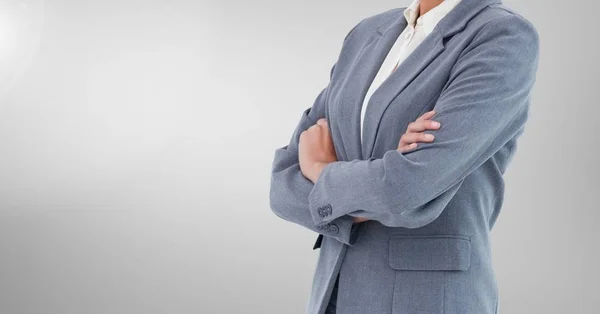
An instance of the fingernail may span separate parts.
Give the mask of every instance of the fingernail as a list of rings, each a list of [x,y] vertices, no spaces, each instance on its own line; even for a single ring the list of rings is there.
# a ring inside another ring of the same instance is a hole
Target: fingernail
[[[434,135],[430,134],[425,134],[424,136],[427,140],[431,140],[434,139]]]
[[[432,121],[431,123],[433,127],[437,127],[436,128],[440,126],[440,123],[436,121]]]

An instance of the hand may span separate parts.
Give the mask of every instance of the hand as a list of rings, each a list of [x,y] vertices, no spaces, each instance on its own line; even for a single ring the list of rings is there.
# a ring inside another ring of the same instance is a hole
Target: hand
[[[435,114],[435,110],[433,110],[425,113],[416,120],[408,125],[406,133],[402,135],[399,143],[398,150],[402,153],[404,153],[414,149],[417,147],[417,142],[430,142],[434,140],[434,136],[431,134],[422,133],[428,129],[436,130],[440,128],[440,123],[429,119]]]
[[[359,223],[370,220],[364,217],[351,217],[353,218],[353,222],[355,223]]]
[[[438,129],[440,126],[439,122],[430,120],[430,119],[435,113],[434,109],[424,114],[415,121],[410,123],[405,134],[402,135],[399,145],[398,150],[403,153],[411,150],[417,147],[417,142],[430,142],[434,139],[433,135],[421,133],[427,129]],[[363,217],[353,217],[353,222],[358,223],[370,220]]]
[[[315,183],[324,167],[328,164],[337,160],[337,159],[332,138],[330,134],[326,118],[321,118],[314,124],[300,134],[298,147],[299,163],[303,175],[314,183]]]

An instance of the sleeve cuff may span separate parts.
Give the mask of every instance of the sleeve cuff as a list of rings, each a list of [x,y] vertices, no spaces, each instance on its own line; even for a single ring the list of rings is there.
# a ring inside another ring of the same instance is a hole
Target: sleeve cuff
[[[348,215],[344,215],[344,216],[337,218],[326,224],[318,225],[317,227],[323,235],[330,236],[343,243],[350,246],[354,245],[358,241],[359,231],[358,224],[354,223],[353,218]],[[320,243],[316,243],[313,249],[320,247]]]
[[[339,214],[335,217],[332,216],[333,212],[332,204],[328,203],[321,194],[323,188],[321,187],[323,179],[331,169],[337,162],[329,163],[323,168],[319,177],[313,186],[308,196],[309,202],[309,208],[313,222],[317,225],[326,225],[343,216],[342,214]]]

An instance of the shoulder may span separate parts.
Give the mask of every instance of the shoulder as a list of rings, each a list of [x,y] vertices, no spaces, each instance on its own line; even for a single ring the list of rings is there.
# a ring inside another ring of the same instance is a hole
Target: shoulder
[[[389,22],[393,19],[397,18],[403,14],[402,12],[407,8],[405,7],[400,7],[398,8],[394,8],[372,15],[366,17],[361,21],[364,25],[365,28],[374,29],[384,23]]]
[[[357,23],[352,27],[346,36],[345,41],[351,37],[362,37],[366,34],[374,32],[380,26],[386,23],[391,22],[391,20],[398,17],[403,12],[406,7],[402,7],[398,8],[394,8],[372,15],[367,16],[363,18]]]
[[[539,34],[532,22],[520,14],[500,3],[497,3],[486,7],[471,19],[467,23],[462,31],[468,40],[459,57],[463,62],[480,62],[485,59],[490,65],[502,59],[502,66],[507,69],[513,67],[508,65],[520,66],[535,71],[538,62],[540,45]]]
[[[469,34],[464,38],[469,38],[468,42],[458,57],[453,69],[453,73],[458,74],[471,70],[475,73],[493,76],[498,82],[497,87],[509,92],[517,90],[523,86],[530,86],[535,79],[539,58],[539,35],[533,24],[526,18],[501,4],[495,4],[487,7],[469,21],[463,31]]]
[[[510,36],[516,39],[514,42],[515,44],[520,43],[535,49],[539,49],[539,34],[532,22],[517,12],[501,3],[498,3],[487,7],[478,14],[469,24],[471,24],[471,31],[476,33],[475,40],[499,40]],[[470,29],[468,24],[467,29]]]

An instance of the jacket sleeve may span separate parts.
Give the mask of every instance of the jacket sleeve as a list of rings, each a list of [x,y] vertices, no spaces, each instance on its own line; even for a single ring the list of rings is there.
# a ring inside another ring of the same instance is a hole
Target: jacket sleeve
[[[365,217],[391,227],[419,228],[436,219],[456,193],[466,176],[475,170],[522,130],[528,115],[531,90],[534,84],[539,56],[539,36],[533,25],[519,15],[509,15],[493,20],[482,27],[454,65],[445,88],[441,93],[434,107],[437,112],[433,119],[441,123],[440,129],[424,131],[436,135],[433,142],[420,143],[416,149],[407,153],[401,153],[397,150],[387,151],[380,159],[370,158],[366,160],[337,161],[326,165],[309,194],[310,211],[315,224],[320,225],[348,215]]]
[[[288,144],[275,150],[270,179],[270,208],[280,218],[307,228],[320,234],[332,237],[347,245],[353,245],[357,239],[357,227],[351,216],[342,215],[324,224],[315,224],[309,210],[308,196],[314,185],[312,181],[303,176],[299,165],[298,150],[299,137],[301,133],[317,122],[318,119],[326,117],[326,101],[329,89],[329,85],[319,93],[311,108],[305,109]],[[344,43],[352,31],[361,23],[357,23],[345,37]],[[337,62],[331,69],[330,76],[331,81]]]

